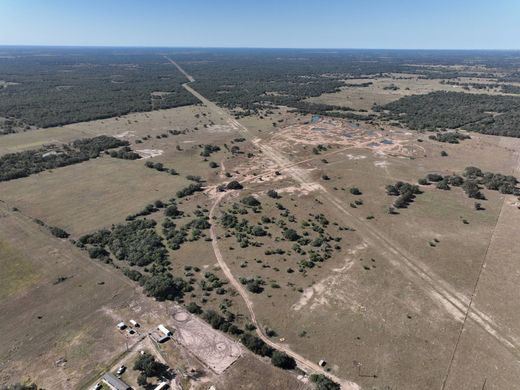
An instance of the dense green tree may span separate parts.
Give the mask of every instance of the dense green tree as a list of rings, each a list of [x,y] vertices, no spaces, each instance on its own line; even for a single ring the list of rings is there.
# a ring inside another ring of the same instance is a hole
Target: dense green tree
[[[312,374],[310,377],[311,382],[315,384],[315,390],[340,390],[341,386],[337,383],[333,381],[326,376],[322,374]]]
[[[284,369],[293,369],[296,367],[296,363],[294,359],[288,355],[286,353],[275,350],[272,354],[271,359],[272,364],[277,367]]]
[[[134,362],[133,369],[140,372],[144,375],[145,379],[151,377],[159,377],[164,376],[167,372],[169,368],[164,364],[156,360],[153,355],[147,352],[139,354]]]
[[[174,277],[164,274],[154,275],[147,278],[143,286],[146,293],[160,301],[169,300],[176,300],[182,297],[187,284],[183,279]]]
[[[289,229],[291,228],[284,230],[283,233],[284,238],[285,238],[290,241],[297,241],[300,237],[298,233],[293,229]]]
[[[269,356],[269,357],[273,354],[274,350],[270,347],[263,341],[259,338],[249,333],[245,333],[241,336],[240,340],[245,347],[252,351],[252,352],[261,356]]]
[[[241,203],[242,203],[248,206],[255,207],[260,206],[261,204],[261,203],[258,199],[253,196],[247,196],[243,198],[242,197]]]
[[[241,185],[238,181],[234,180],[234,181],[229,182],[226,187],[228,189],[234,190],[238,190],[243,188],[242,183]]]

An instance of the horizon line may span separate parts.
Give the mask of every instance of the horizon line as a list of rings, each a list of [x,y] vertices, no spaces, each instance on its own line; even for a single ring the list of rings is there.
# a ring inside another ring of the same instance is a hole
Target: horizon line
[[[364,47],[280,47],[258,46],[182,46],[128,45],[106,45],[80,44],[76,45],[68,44],[0,44],[0,48],[86,48],[125,48],[148,49],[238,49],[249,50],[253,49],[264,50],[377,50],[400,51],[486,51],[493,52],[500,51],[507,52],[520,51],[520,48],[513,49],[495,48],[398,48]]]

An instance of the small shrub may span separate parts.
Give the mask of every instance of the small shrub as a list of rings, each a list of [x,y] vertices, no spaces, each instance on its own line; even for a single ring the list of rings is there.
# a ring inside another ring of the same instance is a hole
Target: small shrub
[[[349,190],[351,194],[356,195],[362,195],[362,193],[359,188],[355,187],[351,187],[353,188],[349,188],[351,189]]]
[[[64,239],[69,237],[69,234],[64,230],[58,227],[49,227],[49,229],[50,233],[56,237]]]
[[[234,181],[229,182],[226,186],[227,189],[234,190],[239,190],[243,188],[242,183],[241,185],[238,181],[234,180]]]

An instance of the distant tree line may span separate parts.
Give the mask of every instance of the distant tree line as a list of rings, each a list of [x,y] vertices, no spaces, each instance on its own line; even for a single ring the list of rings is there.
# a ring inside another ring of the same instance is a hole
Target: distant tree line
[[[0,73],[5,81],[15,83],[6,88],[0,88],[0,117],[20,119],[27,124],[42,127],[58,126],[78,122],[124,115],[129,113],[197,104],[198,100],[181,87],[185,79],[176,68],[154,53],[117,53],[111,50],[71,49],[75,54],[57,52],[50,56],[24,55],[0,58]],[[153,92],[163,92],[154,96]]]
[[[0,386],[0,390],[43,390],[45,389],[41,389],[35,384],[26,384],[16,383],[16,384]]]
[[[383,117],[389,120],[395,120],[403,123],[412,129],[423,130],[433,130],[445,128],[454,129],[461,128],[486,134],[520,137],[520,97],[499,95],[472,94],[457,92],[445,92],[439,91],[423,95],[417,95],[407,96],[386,105],[382,108],[387,111]]]

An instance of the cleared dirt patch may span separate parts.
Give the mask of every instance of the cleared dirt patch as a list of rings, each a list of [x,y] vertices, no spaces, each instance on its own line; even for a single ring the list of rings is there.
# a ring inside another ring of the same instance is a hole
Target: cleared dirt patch
[[[157,149],[139,149],[141,150],[136,150],[136,154],[137,153],[143,158],[141,159],[146,159],[154,157],[161,156],[164,152],[163,150]]]
[[[273,137],[271,142],[279,149],[290,150],[296,145],[305,145],[310,146],[327,145],[332,144],[344,147],[350,147],[354,149],[368,149],[374,153],[385,155],[412,157],[415,152],[409,135],[400,131],[388,132],[365,125],[361,125],[343,120],[329,118],[325,118],[316,123],[298,124],[288,126],[282,129]],[[352,159],[356,158],[348,156]]]
[[[221,332],[216,331],[203,321],[182,309],[176,308],[172,318],[172,323],[176,330],[173,337],[185,347],[198,357],[204,364],[218,374],[222,373],[241,356],[242,353],[240,345],[227,337]]]

